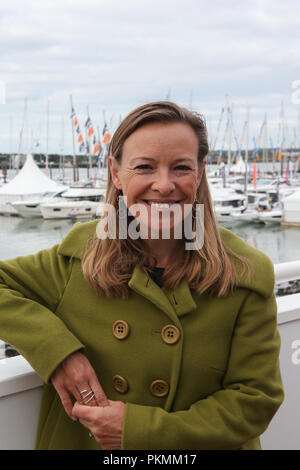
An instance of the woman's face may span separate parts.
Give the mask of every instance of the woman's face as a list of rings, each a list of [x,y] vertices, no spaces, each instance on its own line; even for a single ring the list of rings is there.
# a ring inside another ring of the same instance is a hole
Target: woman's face
[[[145,225],[150,227],[157,223],[159,218],[159,230],[161,231],[163,220],[170,219],[170,228],[179,222],[177,213],[181,214],[180,221],[182,223],[185,204],[193,204],[202,176],[203,170],[199,168],[197,156],[198,152],[198,141],[195,132],[189,125],[181,123],[166,123],[155,122],[143,125],[129,136],[124,143],[120,166],[114,157],[109,157],[109,164],[113,182],[118,189],[122,190],[123,196],[127,196],[127,204],[128,210],[134,204],[141,204],[143,208],[143,215],[138,219]],[[181,209],[175,213],[174,217],[174,209]]]

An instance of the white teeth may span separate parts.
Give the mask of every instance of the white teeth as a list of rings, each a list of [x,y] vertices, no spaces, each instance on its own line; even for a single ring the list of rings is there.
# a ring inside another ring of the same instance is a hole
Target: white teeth
[[[162,203],[147,201],[151,206],[156,207],[162,209],[166,209],[171,207],[174,203],[175,202],[167,203]]]
[[[158,208],[169,208],[171,204],[165,203],[156,203],[152,202],[151,205]]]

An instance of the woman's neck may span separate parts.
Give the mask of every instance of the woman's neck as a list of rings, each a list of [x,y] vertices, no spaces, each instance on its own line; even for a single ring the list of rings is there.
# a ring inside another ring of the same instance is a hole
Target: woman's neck
[[[156,258],[157,262],[156,266],[159,267],[166,268],[173,260],[174,256],[178,256],[180,252],[181,240],[171,239],[162,240],[158,239],[159,240],[151,239],[144,239],[143,242],[146,246],[149,253]]]

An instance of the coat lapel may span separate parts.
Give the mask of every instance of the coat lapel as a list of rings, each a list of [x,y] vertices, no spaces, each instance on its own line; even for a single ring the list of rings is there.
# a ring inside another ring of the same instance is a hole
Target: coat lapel
[[[196,305],[190,291],[187,281],[184,279],[180,282],[179,286],[175,289],[160,288],[142,268],[136,265],[128,285],[132,290],[146,298],[155,305],[173,320],[176,322],[177,317],[184,315],[196,309]]]

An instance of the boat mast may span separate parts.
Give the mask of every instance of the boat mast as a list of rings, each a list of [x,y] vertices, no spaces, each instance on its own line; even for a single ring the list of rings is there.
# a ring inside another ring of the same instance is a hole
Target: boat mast
[[[47,176],[48,173],[48,168],[49,164],[48,159],[48,146],[49,128],[49,99],[47,102],[46,119],[46,156],[45,154],[46,160],[46,165],[45,170]]]
[[[71,118],[72,134],[73,152],[73,181],[75,182],[77,181],[76,168],[76,160],[75,145],[75,141],[74,126],[73,121],[74,123],[72,112],[73,114],[73,106],[72,95],[70,95],[71,111]]]
[[[10,115],[9,124],[9,131],[10,135],[9,144],[9,152],[10,156],[9,163],[9,168],[12,169],[13,167],[13,158],[12,143],[13,125],[13,121],[11,116]]]
[[[87,143],[88,161],[89,168],[88,173],[88,179],[89,177],[89,176],[92,172],[92,164],[91,147],[91,136],[89,136],[89,128],[90,127],[86,128],[86,139]],[[87,105],[87,114],[89,120],[89,108]]]
[[[249,139],[249,124],[250,112],[250,108],[248,104],[247,108],[246,119],[246,137],[245,156],[245,180],[244,193],[246,197],[246,205],[248,206],[247,188],[248,186],[248,159]]]
[[[64,181],[65,175],[64,168],[65,170],[64,153],[64,118],[62,114],[62,127],[61,144],[61,172],[63,183]]]
[[[284,166],[284,162],[283,149],[285,137],[284,120],[284,109],[283,100],[281,103],[280,122],[282,138],[281,147],[281,159],[280,164],[281,162],[280,173],[281,177],[283,177]]]
[[[25,125],[26,118],[27,112],[27,97],[25,97],[24,104],[24,108],[22,126],[20,131],[19,144],[18,150],[17,163],[19,167],[19,162],[21,154],[21,150],[22,146],[23,136]]]
[[[228,99],[228,96],[227,98],[227,106],[229,122],[229,132],[228,151],[228,156],[227,161],[228,175],[230,174],[231,162],[231,150],[232,132],[232,107],[230,107]]]
[[[267,174],[268,158],[267,139],[268,141],[267,128],[267,113],[265,113],[264,118],[264,124],[263,129],[264,133],[263,146],[263,176],[265,176]]]

